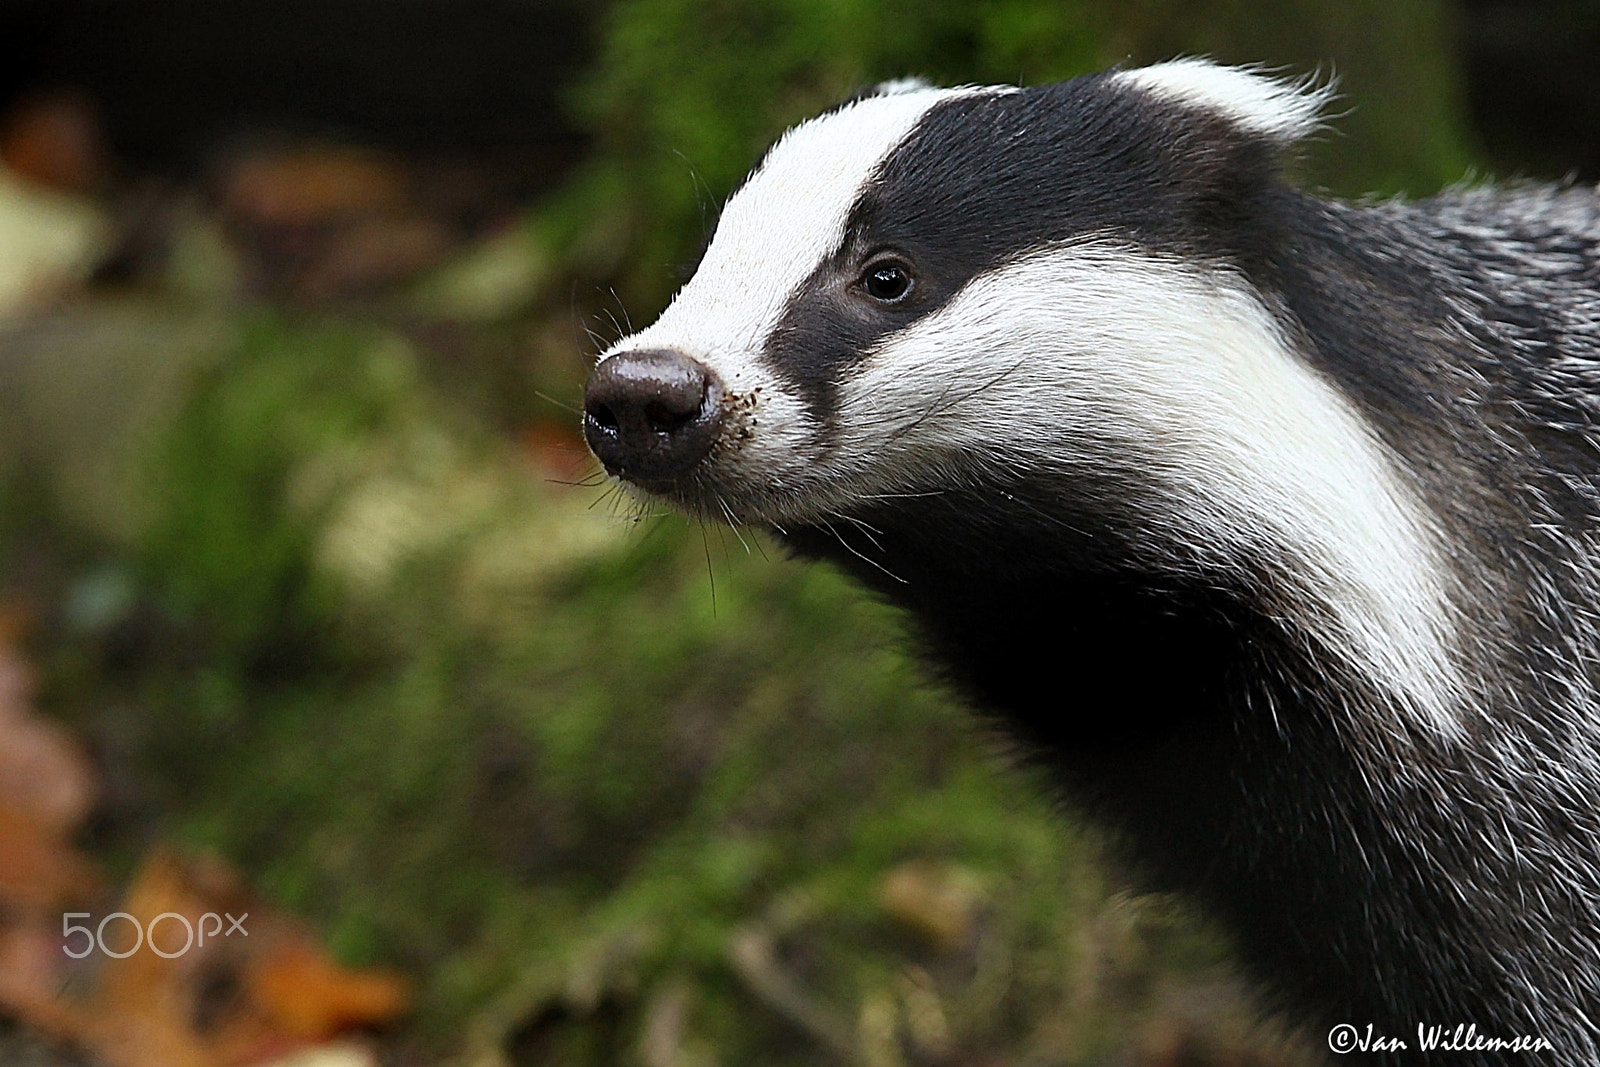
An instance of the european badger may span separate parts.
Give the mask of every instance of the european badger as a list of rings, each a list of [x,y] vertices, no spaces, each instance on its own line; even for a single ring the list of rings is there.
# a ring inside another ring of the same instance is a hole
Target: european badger
[[[964,689],[1049,755],[1071,794],[1117,833],[1156,886],[1189,892],[1230,925],[1246,958],[1308,1019],[1403,1040],[1418,1054],[1417,1025],[1476,1025],[1447,1062],[1600,1064],[1600,196],[1583,189],[1458,190],[1430,200],[1351,205],[1315,198],[1284,184],[1281,157],[1317,127],[1328,91],[1189,59],[1033,88],[938,88],[895,82],[788,132],[729,200],[698,270],[657,322],[611,347],[586,385],[585,436],[610,473],[695,515],[766,526],[801,555],[830,559],[913,614],[935,655]],[[1555,1048],[1530,1055],[1472,1046],[1525,1035]]]

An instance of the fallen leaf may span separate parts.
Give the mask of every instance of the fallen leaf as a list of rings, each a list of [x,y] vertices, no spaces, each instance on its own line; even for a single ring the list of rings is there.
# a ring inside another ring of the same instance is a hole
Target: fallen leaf
[[[64,838],[83,820],[92,805],[95,791],[88,757],[66,729],[35,714],[32,703],[33,683],[28,666],[10,644],[0,640],[0,807],[23,819],[30,819]]]
[[[258,1002],[281,1029],[297,1037],[320,1041],[346,1030],[392,1019],[404,1011],[408,1000],[406,984],[397,976],[386,972],[353,970],[339,966],[309,942],[285,945],[259,959],[251,969],[247,983]]]
[[[376,152],[347,146],[311,144],[279,149],[262,149],[239,156],[227,167],[222,190],[225,210],[256,225],[303,226],[327,222],[356,213],[394,210],[406,202],[406,174],[399,164]]]
[[[0,160],[20,177],[36,184],[63,191],[83,193],[97,191],[105,182],[109,173],[108,158],[97,107],[93,99],[81,92],[65,90],[29,95],[13,105],[0,126]]]
[[[71,844],[71,835],[88,809],[94,790],[86,758],[66,730],[33,714],[31,673],[12,643],[17,630],[0,611],[0,1009],[45,1035],[71,1043],[110,1067],[245,1067],[302,1054],[296,1065],[370,1067],[376,1060],[361,1044],[327,1045],[342,1034],[388,1022],[405,1012],[409,994],[404,979],[392,972],[346,968],[332,960],[302,923],[257,899],[225,863],[158,850],[148,855],[120,904],[105,905],[97,866]]]
[[[387,971],[346,968],[333,961],[297,920],[255,898],[232,870],[218,860],[184,859],[160,850],[148,857],[119,909],[148,934],[146,943],[122,958],[106,957],[99,963],[92,987],[79,1001],[80,1040],[113,1067],[232,1067],[265,1063],[328,1041],[343,1033],[392,1021],[406,1010],[409,997],[404,978]],[[121,940],[111,951],[125,952],[131,943]]]

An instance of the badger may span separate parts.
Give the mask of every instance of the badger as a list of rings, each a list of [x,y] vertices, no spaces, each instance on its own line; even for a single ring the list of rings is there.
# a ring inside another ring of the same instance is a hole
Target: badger
[[[898,606],[954,685],[1055,768],[1065,795],[1110,831],[1148,887],[1185,894],[1224,923],[1280,1008],[1375,1062],[1600,1064],[1600,194],[1585,188],[1461,186],[1428,200],[1341,202],[1303,192],[1283,176],[1299,145],[1323,128],[1331,87],[1190,58],[1027,88],[888,83],[787,132],[727,200],[696,270],[657,321],[604,350],[584,389],[584,435],[609,474],[641,495],[707,519],[763,527],[800,557],[831,561]]]

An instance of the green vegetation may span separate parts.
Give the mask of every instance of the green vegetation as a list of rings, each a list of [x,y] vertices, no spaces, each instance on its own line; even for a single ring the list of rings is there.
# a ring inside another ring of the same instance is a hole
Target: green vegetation
[[[624,0],[608,9],[598,65],[570,94],[594,151],[494,254],[525,257],[498,322],[451,326],[453,343],[492,354],[517,350],[518,396],[497,395],[506,368],[435,360],[406,298],[353,316],[194,305],[174,288],[88,301],[18,335],[83,372],[66,383],[30,377],[26,441],[7,433],[0,575],[40,603],[46,622],[30,650],[46,671],[45,706],[82,728],[116,778],[94,846],[125,869],[157,837],[229,856],[271,897],[315,921],[346,960],[400,965],[420,980],[420,1004],[397,1044],[416,1060],[457,1053],[473,1064],[1091,1063],[1155,1048],[1243,1049],[1300,1063],[1248,1028],[1248,1007],[1225,978],[1219,946],[1162,902],[1113,895],[1090,841],[912,657],[898,619],[825,568],[788,564],[757,535],[632,515],[602,484],[570,486],[571,415],[537,398],[572,399],[585,364],[567,325],[572,295],[614,290],[639,322],[665,301],[720,199],[780,129],[874,80],[916,72],[942,82],[1039,81],[1184,51],[1309,66],[1332,53],[1357,111],[1315,151],[1310,177],[1346,192],[1432,189],[1465,171],[1442,11],[1435,5],[1135,2],[1124,9],[1052,1]],[[524,448],[500,427],[508,412],[545,436]],[[461,268],[419,290],[448,308]]]
[[[1173,922],[1168,906],[1109,897],[1088,843],[1063,822],[1032,775],[1013,768],[907,655],[896,619],[830,572],[769,559],[762,545],[667,518],[630,522],[593,506],[603,490],[549,484],[528,457],[448,409],[426,382],[407,343],[390,331],[255,315],[191,382],[162,431],[138,449],[145,521],[108,562],[84,565],[60,596],[84,606],[54,649],[55,706],[77,721],[159,812],[153,822],[115,814],[102,846],[128,863],[153,833],[240,862],[269,896],[318,922],[344,959],[398,964],[424,980],[410,1040],[431,1049],[522,1047],[526,1063],[650,1062],[642,1048],[670,1014],[683,1062],[816,1063],[830,1051],[895,1064],[903,1041],[935,1060],[963,1049],[1039,1049],[1083,1063],[1119,1044],[1176,989],[1216,985],[1217,950]]]

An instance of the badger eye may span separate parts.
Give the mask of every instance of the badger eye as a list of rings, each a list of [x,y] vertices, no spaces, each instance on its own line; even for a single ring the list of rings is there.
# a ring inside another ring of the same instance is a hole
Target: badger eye
[[[882,260],[869,265],[864,272],[859,283],[862,289],[875,300],[891,304],[899,302],[907,296],[913,287],[913,279],[909,270],[904,264],[895,260]]]

